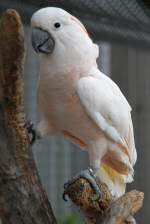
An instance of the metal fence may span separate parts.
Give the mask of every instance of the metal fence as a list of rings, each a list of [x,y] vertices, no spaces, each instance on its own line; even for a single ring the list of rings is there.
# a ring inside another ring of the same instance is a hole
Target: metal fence
[[[145,195],[144,207],[139,216],[140,223],[148,223],[150,220],[149,206],[150,202],[150,177],[149,173],[150,165],[150,100],[150,10],[148,1],[132,0],[68,0],[57,0],[53,1],[49,0],[40,1],[30,0],[23,1],[15,0],[1,0],[0,5],[0,11],[12,7],[17,9],[21,15],[25,24],[27,48],[25,80],[25,100],[27,115],[29,118],[36,122],[38,119],[36,105],[36,84],[38,67],[38,63],[33,54],[30,43],[29,19],[32,13],[40,7],[51,6],[56,6],[64,8],[82,20],[92,37],[100,45],[100,56],[98,60],[99,67],[117,83],[129,101],[133,109],[132,116],[133,116],[136,144],[138,155],[138,161],[135,170],[135,180],[133,184],[128,187],[135,188],[144,191]],[[87,153],[82,152],[70,143],[61,138],[49,138],[36,143],[33,149],[38,166],[40,174],[53,206],[58,215],[68,213],[68,206],[72,211],[72,205],[69,206],[62,201],[61,196],[63,188],[63,183],[74,174],[81,169],[86,167],[88,163]]]

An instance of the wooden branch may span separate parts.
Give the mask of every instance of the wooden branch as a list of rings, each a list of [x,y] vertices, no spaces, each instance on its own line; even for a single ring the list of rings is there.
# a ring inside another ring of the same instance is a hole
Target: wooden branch
[[[95,195],[93,190],[87,180],[80,178],[66,189],[64,193],[73,201],[76,206],[78,206],[85,217],[87,223],[90,224],[115,224],[136,223],[131,221],[126,221],[131,217],[142,207],[143,203],[144,194],[142,192],[136,191],[132,191],[125,194],[121,197],[115,200],[112,196],[106,185],[98,180],[97,181],[98,184],[101,191],[101,198],[97,201],[94,200]],[[131,220],[135,220],[132,217]]]
[[[3,224],[20,224],[24,223],[29,224],[55,224],[56,221],[46,195],[43,189],[37,172],[32,153],[26,128],[25,127],[25,119],[23,103],[23,83],[22,78],[24,62],[24,36],[22,24],[19,16],[15,10],[7,10],[0,18],[0,215]]]
[[[41,185],[34,161],[25,124],[25,119],[23,103],[23,84],[22,77],[24,61],[24,37],[22,24],[19,15],[13,10],[7,10],[0,18],[0,156],[0,214],[3,224],[21,224],[25,223],[32,224],[55,224],[56,221],[46,195]],[[86,222],[92,224],[119,224],[128,223],[127,218],[133,215],[139,210],[142,205],[144,196],[142,192],[134,191],[127,193],[116,200],[113,198],[106,185],[98,181],[99,186],[102,194],[99,201],[94,201],[94,193],[88,182],[81,178],[71,185],[65,192],[76,205],[80,208],[86,219]]]

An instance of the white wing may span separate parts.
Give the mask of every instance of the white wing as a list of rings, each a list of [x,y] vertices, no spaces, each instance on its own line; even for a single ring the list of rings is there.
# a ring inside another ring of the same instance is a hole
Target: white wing
[[[98,70],[96,69],[91,71],[90,75],[82,78],[78,81],[77,88],[77,92],[81,101],[87,112],[89,116],[90,116],[100,129],[104,131],[106,135],[110,137],[114,141],[126,147],[129,153],[131,159],[131,163],[134,164],[136,160],[136,152],[134,142],[133,130],[131,116],[130,111],[131,113],[131,108],[126,99],[121,92],[117,85],[110,79]]]

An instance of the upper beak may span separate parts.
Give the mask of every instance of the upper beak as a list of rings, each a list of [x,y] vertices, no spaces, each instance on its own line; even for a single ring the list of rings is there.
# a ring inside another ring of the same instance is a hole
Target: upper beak
[[[52,53],[54,49],[55,43],[54,39],[50,33],[46,31],[39,28],[33,28],[32,31],[31,42],[32,40],[32,45],[34,49],[37,53],[41,53],[50,54]]]

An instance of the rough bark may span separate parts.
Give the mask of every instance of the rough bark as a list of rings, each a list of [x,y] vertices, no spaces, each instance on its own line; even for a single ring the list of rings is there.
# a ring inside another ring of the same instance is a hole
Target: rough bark
[[[0,18],[0,215],[3,224],[24,224],[22,223],[31,224],[55,224],[56,221],[46,195],[41,185],[34,161],[25,124],[25,118],[23,104],[23,82],[22,80],[25,50],[24,49],[24,36],[22,24],[19,16],[15,10],[7,10]]]
[[[81,178],[67,188],[64,193],[71,199],[76,206],[78,206],[86,219],[86,223],[91,224],[124,224],[135,223],[133,218],[131,217],[142,207],[143,203],[144,194],[141,192],[135,190],[127,193],[125,194],[121,197],[117,199],[114,199],[111,194],[106,185],[98,180],[97,181],[98,185],[101,190],[101,198],[97,201],[94,200],[95,197],[94,192],[89,184],[86,180]],[[131,221],[128,220],[130,219]]]
[[[13,10],[7,10],[0,18],[0,156],[0,215],[3,224],[55,224],[56,221],[46,195],[42,187],[33,158],[28,135],[25,125],[25,119],[23,103],[23,82],[22,80],[25,50],[24,49],[24,36],[22,24],[19,15]],[[115,200],[104,183],[98,182],[102,194],[99,201],[94,201],[94,193],[88,182],[81,178],[67,188],[65,192],[71,199],[82,211],[86,219],[87,223],[94,224],[120,224],[127,223],[126,219],[136,213],[142,205],[143,199],[143,192],[132,191]]]

